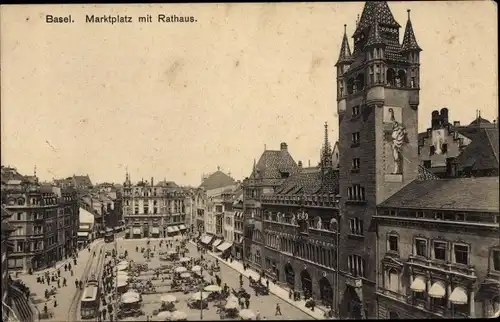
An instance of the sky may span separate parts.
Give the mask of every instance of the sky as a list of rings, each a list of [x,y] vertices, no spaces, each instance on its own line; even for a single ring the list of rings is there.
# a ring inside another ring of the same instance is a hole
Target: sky
[[[356,18],[362,11],[364,2],[331,3],[124,5],[44,5],[1,7],[1,164],[15,166],[22,174],[32,174],[35,166],[41,181],[87,173],[94,182],[123,182],[127,168],[133,181],[150,178],[171,180],[180,184],[199,185],[202,176],[220,169],[240,180],[250,174],[254,159],[258,159],[265,149],[279,149],[281,142],[286,142],[293,159],[317,164],[323,139],[324,123],[328,122],[331,141],[338,139],[338,121],[336,111],[336,70],[334,66],[338,57],[345,23],[349,38],[354,31]],[[409,7],[417,41],[422,48],[419,131],[429,128],[431,110],[449,107],[450,119],[468,123],[475,118],[477,109],[481,109],[481,117],[492,120],[498,116],[498,95],[497,6],[489,1],[448,1],[444,2],[389,2],[392,13],[401,26],[400,35],[402,41]],[[85,15],[129,15],[135,21],[131,24],[85,24]],[[197,23],[157,23],[156,14],[194,16]],[[55,16],[71,15],[75,22],[70,24],[46,24],[45,17],[49,14]],[[151,13],[154,23],[138,23],[137,17]]]

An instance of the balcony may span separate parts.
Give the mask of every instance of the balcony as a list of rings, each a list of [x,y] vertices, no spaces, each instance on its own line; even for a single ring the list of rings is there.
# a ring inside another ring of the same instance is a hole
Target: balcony
[[[476,278],[475,271],[475,266],[473,265],[466,266],[466,265],[429,259],[425,258],[419,256],[409,255],[408,262],[409,265],[414,265],[424,267],[426,267],[447,273],[456,273],[460,274],[465,275],[471,278]]]

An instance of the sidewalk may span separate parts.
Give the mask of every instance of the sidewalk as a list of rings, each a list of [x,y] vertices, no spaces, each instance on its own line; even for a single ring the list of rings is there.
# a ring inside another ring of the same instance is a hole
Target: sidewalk
[[[305,307],[305,300],[294,301],[289,298],[289,290],[283,288],[273,283],[269,279],[269,289],[271,293],[304,312],[305,313],[318,320],[325,320],[325,311],[321,309],[316,306],[314,312],[310,309]],[[212,252],[208,251],[207,250],[207,254],[219,260],[219,263],[222,263],[230,267],[244,276],[248,278],[250,275],[253,279],[258,280],[260,276],[260,274],[251,269],[244,270],[241,262],[234,260],[230,263]],[[190,241],[189,243],[196,246],[196,243]],[[264,283],[266,282],[266,278],[261,278]]]
[[[44,296],[45,289],[48,289],[54,285],[57,286],[57,282],[51,282],[50,286],[46,284],[37,283],[36,277],[44,273],[48,270],[38,271],[32,275],[23,275],[18,277],[30,288],[31,294],[30,299],[32,304],[38,312],[42,312],[45,303],[47,303],[48,310],[53,312],[53,318],[44,321],[66,321],[68,317],[68,312],[71,306],[75,292],[75,279],[81,280],[87,261],[91,258],[93,249],[104,241],[100,240],[90,244],[91,252],[89,252],[86,247],[78,252],[77,265],[75,266],[72,261],[74,276],[71,276],[70,272],[63,269],[61,269],[61,288],[58,288],[57,294],[47,301]],[[56,269],[53,267],[49,269],[49,272],[55,272],[59,268],[67,261],[57,263]],[[62,278],[67,278],[67,286],[62,288]],[[54,307],[54,297],[57,302],[57,307]]]

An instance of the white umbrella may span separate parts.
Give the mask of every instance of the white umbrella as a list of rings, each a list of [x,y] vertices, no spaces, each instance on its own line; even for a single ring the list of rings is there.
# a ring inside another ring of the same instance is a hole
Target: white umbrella
[[[204,292],[198,292],[193,294],[192,299],[196,301],[202,300],[206,300],[208,297],[208,293]]]
[[[122,287],[128,285],[128,278],[127,276],[119,275],[117,279],[117,287]]]
[[[239,300],[238,299],[235,295],[231,294],[230,294],[227,299],[227,302],[234,302],[238,303]]]
[[[240,317],[245,320],[252,320],[256,317],[253,311],[249,309],[244,309],[240,311],[239,314]]]
[[[187,314],[181,311],[174,311],[171,315],[171,319],[174,321],[186,320],[187,318]]]
[[[177,299],[176,298],[174,295],[166,294],[162,296],[161,299],[162,302],[170,303],[171,302],[176,302]]]
[[[123,303],[134,303],[139,302],[140,299],[140,295],[138,293],[132,292],[128,292],[124,294],[123,294],[121,299]]]
[[[128,261],[124,260],[122,261],[121,261],[117,264],[121,265],[119,264],[124,264],[128,265],[130,263]]]
[[[194,272],[200,272],[202,268],[200,267],[202,266],[196,265],[194,266],[193,266],[191,270]]]
[[[179,259],[179,262],[182,262],[180,263],[184,262],[188,262],[192,259],[188,257],[183,257]]]
[[[239,306],[238,302],[234,301],[228,301],[225,306],[226,309],[237,309]]]
[[[222,288],[217,285],[209,285],[204,288],[204,291],[209,292],[218,292],[222,291]]]
[[[180,277],[183,278],[187,278],[191,277],[191,274],[189,272],[185,272],[181,274]]]
[[[171,312],[167,311],[162,311],[157,314],[156,318],[160,320],[165,321],[171,318],[172,315]]]
[[[123,271],[128,269],[128,264],[120,264],[117,266],[117,270],[119,271]]]
[[[185,267],[177,267],[175,270],[176,273],[182,273],[187,271],[187,268]]]

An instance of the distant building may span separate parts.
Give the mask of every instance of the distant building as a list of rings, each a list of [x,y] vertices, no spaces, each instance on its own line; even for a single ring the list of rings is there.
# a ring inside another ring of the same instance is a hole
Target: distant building
[[[127,172],[125,181],[123,185],[123,218],[126,228],[126,238],[146,238],[151,237],[155,238],[172,236],[186,233],[187,228],[186,224],[185,191],[172,181],[162,181],[155,183],[152,177],[150,182],[142,180],[133,185]]]
[[[325,306],[331,306],[335,298],[333,290],[337,289],[338,281],[337,271],[338,237],[338,226],[339,214],[336,197],[339,191],[338,180],[338,170],[333,161],[332,149],[328,139],[327,127],[325,124],[325,140],[321,149],[321,158],[318,166],[310,167],[303,167],[302,162],[298,161],[298,170],[287,178],[273,193],[261,197],[261,207],[263,212],[262,223],[263,234],[261,252],[261,266],[266,276],[287,285],[290,289],[298,291],[308,297],[312,297]]]
[[[476,119],[468,125],[462,125],[457,121],[453,122],[449,121],[448,108],[444,108],[439,111],[432,111],[431,126],[426,132],[419,133],[419,159],[424,167],[441,178],[463,176],[471,176],[498,175],[498,165],[498,151],[498,127],[495,121],[492,123],[487,120],[482,118],[478,110]],[[490,158],[488,160],[481,155],[486,152]],[[476,161],[479,156],[483,160],[480,162]]]
[[[76,191],[71,188],[62,188],[49,185],[42,185],[32,180],[25,180],[21,174],[10,171],[2,171],[2,205],[11,215],[9,222],[15,230],[11,233],[12,252],[8,254],[8,262],[9,270],[21,270],[25,271],[42,269],[71,255],[77,247],[77,233],[79,224],[78,211],[78,201]],[[8,177],[17,179],[8,180]]]
[[[86,175],[74,175],[70,177],[68,177],[64,179],[55,179],[53,180],[55,185],[62,188],[73,188],[80,192],[83,191],[87,191],[92,189],[93,185],[91,180],[88,174]]]
[[[1,283],[2,297],[2,302],[8,304],[6,305],[11,306],[9,295],[9,275],[8,258],[8,254],[9,250],[12,251],[12,247],[9,247],[9,239],[10,235],[15,229],[10,225],[8,221],[12,216],[11,212],[10,214],[2,205],[1,210],[1,259],[2,257],[1,265],[2,279]],[[5,314],[7,315],[10,312],[7,310],[2,310],[2,321],[7,321]]]
[[[288,150],[288,145],[282,142],[279,150],[265,150],[258,161],[254,163],[251,175],[243,181],[244,244],[243,250],[244,262],[249,266],[259,271],[263,270],[263,253],[264,237],[262,199],[269,195],[273,195],[278,188],[291,176],[295,175],[299,171],[299,167],[290,154]]]

